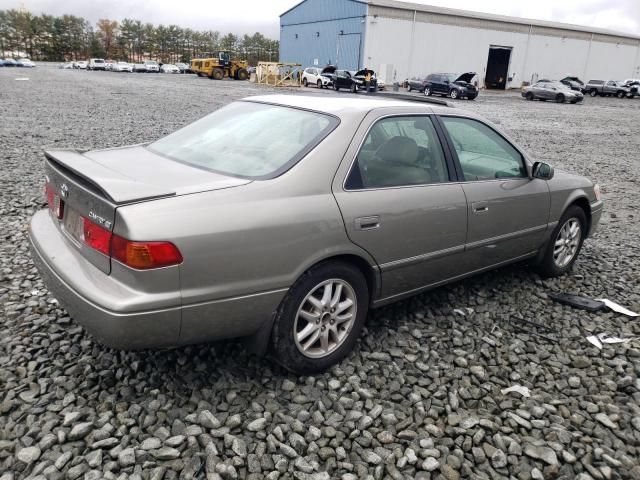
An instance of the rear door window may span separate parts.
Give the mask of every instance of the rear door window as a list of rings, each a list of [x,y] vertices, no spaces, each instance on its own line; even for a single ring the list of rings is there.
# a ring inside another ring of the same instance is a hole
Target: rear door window
[[[441,119],[450,137],[456,152],[464,177],[465,181],[480,181],[507,178],[522,178],[528,176],[523,157],[518,150],[493,129],[481,122],[470,118],[442,116]]]
[[[346,190],[369,189],[442,183],[449,181],[449,176],[443,151],[430,117],[425,115],[418,116],[404,116],[384,118],[375,123],[370,129],[356,158],[345,183]]]

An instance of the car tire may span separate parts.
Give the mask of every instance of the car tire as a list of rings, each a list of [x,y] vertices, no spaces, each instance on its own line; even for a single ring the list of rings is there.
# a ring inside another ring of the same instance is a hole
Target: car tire
[[[525,96],[525,98],[529,101],[533,101],[535,97],[533,93],[531,92],[527,92]]]
[[[335,83],[334,83],[333,87],[336,92],[340,90],[339,86]]]
[[[565,101],[565,96],[563,94],[559,93],[560,94],[557,94],[555,99],[557,103],[564,103]]]
[[[547,245],[544,256],[536,267],[539,274],[544,277],[555,277],[563,275],[569,271],[573,266],[581,250],[587,230],[587,221],[585,211],[577,205],[572,205],[565,211],[553,232]],[[565,242],[565,245],[560,245],[561,240]],[[573,228],[577,226],[577,231]]]
[[[323,87],[322,82],[323,81],[319,80],[317,82],[317,87],[318,89],[322,89]]]
[[[275,316],[271,339],[272,351],[277,361],[285,368],[298,374],[310,374],[323,371],[340,361],[352,351],[358,339],[366,318],[369,304],[369,292],[366,280],[361,271],[346,263],[329,261],[317,265],[303,274],[289,290],[278,309]],[[346,304],[348,299],[352,303],[340,311],[335,309],[335,304]],[[351,314],[347,320],[338,318]]]
[[[589,93],[591,97],[596,97],[598,95],[598,91],[594,89],[591,89]]]
[[[407,89],[408,92],[411,92],[412,90],[411,84],[408,84]]]
[[[308,82],[306,78],[304,78],[302,84],[303,82],[303,86],[305,87],[308,87]]]
[[[354,83],[352,83],[350,89],[351,93],[355,94],[356,92],[357,94],[357,85]]]
[[[246,69],[242,68],[241,68],[237,70],[235,79],[236,78],[238,80],[243,81],[247,80],[249,77],[248,71]]]
[[[431,88],[429,87],[425,87],[424,91],[424,95],[427,96],[431,96],[432,94]]]
[[[453,88],[454,89],[451,89],[448,96],[452,99],[456,99],[459,97],[459,93],[457,89]]]
[[[625,92],[623,91],[618,91],[616,95],[619,98],[624,98],[625,94]]]

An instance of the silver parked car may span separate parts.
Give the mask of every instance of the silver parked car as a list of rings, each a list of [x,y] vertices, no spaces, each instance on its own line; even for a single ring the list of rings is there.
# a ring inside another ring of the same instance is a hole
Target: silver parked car
[[[50,289],[78,322],[105,344],[118,348],[168,347],[234,337],[247,337],[255,351],[270,349],[281,364],[298,373],[323,370],[346,356],[355,344],[370,309],[479,272],[524,259],[534,262],[544,275],[562,275],[572,267],[586,237],[596,229],[603,207],[598,187],[584,177],[556,171],[546,163],[534,161],[506,135],[482,118],[462,110],[399,100],[275,95],[249,98],[231,104],[174,133],[149,144],[93,151],[59,150],[45,152],[47,208],[33,215],[29,230],[34,260]]]
[[[572,89],[564,84],[558,81],[541,80],[534,84],[523,88],[521,93],[524,98],[531,101],[538,99],[544,101],[548,100],[562,103],[569,102],[573,104],[580,102],[584,99],[584,95],[580,92]]]

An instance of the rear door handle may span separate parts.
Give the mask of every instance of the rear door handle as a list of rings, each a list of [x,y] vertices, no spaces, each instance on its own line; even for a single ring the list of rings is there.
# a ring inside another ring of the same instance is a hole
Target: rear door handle
[[[369,216],[365,217],[360,217],[355,219],[354,223],[357,230],[369,230],[379,228],[380,225],[379,220],[379,216]]]
[[[487,212],[489,209],[488,204],[485,202],[475,202],[473,203],[472,204],[472,209],[474,213],[478,214]]]

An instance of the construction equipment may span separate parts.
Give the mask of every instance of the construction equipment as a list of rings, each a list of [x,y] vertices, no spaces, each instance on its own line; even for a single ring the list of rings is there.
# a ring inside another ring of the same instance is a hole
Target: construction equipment
[[[207,76],[211,79],[221,80],[226,77],[233,78],[237,80],[247,80],[249,75],[247,69],[248,65],[247,61],[234,59],[232,60],[229,53],[224,51],[219,51],[216,56],[211,56],[207,58],[199,58],[191,60],[191,70],[199,76]]]

